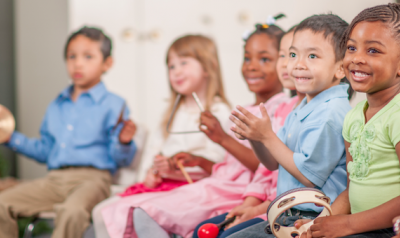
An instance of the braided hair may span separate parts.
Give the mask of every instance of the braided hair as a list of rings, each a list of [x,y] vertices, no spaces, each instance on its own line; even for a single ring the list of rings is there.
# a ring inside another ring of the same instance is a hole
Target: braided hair
[[[274,39],[276,41],[276,45],[278,49],[279,47],[280,41],[283,36],[285,33],[281,28],[273,24],[256,24],[255,27],[256,29],[245,39],[245,42],[253,36],[253,35],[266,34],[270,37]],[[287,17],[283,14],[279,14],[275,16],[272,18],[275,20],[281,19],[279,18]]]
[[[368,8],[359,13],[353,20],[347,29],[341,42],[341,48],[345,49],[351,33],[355,26],[359,23],[363,21],[372,22],[376,21],[380,21],[387,24],[391,29],[394,37],[400,40],[400,4],[396,3],[390,3],[386,5],[379,5],[374,7]]]

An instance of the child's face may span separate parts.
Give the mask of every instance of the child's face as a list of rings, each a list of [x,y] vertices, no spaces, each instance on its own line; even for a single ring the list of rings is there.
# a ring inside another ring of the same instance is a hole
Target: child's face
[[[390,29],[386,24],[380,21],[372,22],[366,22],[364,21],[357,24],[351,32],[349,41],[347,43],[347,49],[343,63],[345,73],[355,91],[364,92],[370,94],[390,87],[399,82],[400,66],[400,49],[399,44],[394,37]]]
[[[283,87],[292,90],[296,89],[295,88],[295,82],[294,78],[290,76],[288,72],[287,67],[289,56],[289,49],[291,45],[293,38],[293,32],[292,32],[285,34],[281,40],[279,53],[279,57],[277,61],[277,70],[280,82],[282,83]]]
[[[333,46],[330,41],[329,37],[325,39],[323,33],[315,33],[308,29],[295,32],[292,45],[290,48],[289,53],[288,72],[295,80],[296,91],[297,90],[302,93],[305,93],[308,101],[313,98],[321,92],[335,85],[339,84],[341,78],[344,77],[343,71],[341,68],[342,61],[335,62],[335,54]]]
[[[280,84],[277,73],[276,68],[277,61],[278,57],[278,52],[275,40],[271,39],[268,35],[264,34],[255,34],[250,37],[247,41],[245,46],[244,61],[242,67],[242,74],[248,86],[250,91],[257,93],[263,93],[271,91],[275,89],[280,86]]]
[[[79,35],[72,40],[71,40],[68,46],[67,51],[67,57],[66,59],[67,69],[71,79],[72,79],[74,86],[84,89],[88,89],[92,87],[98,83],[101,79],[101,75],[109,69],[112,65],[112,60],[109,56],[105,61],[103,58],[102,51],[101,53],[100,43],[92,40],[87,37]]]
[[[200,62],[196,59],[192,57],[183,57],[179,56],[173,51],[171,51],[168,56],[168,69],[169,79],[173,89],[180,94],[185,95],[190,95],[194,92],[199,93],[199,91],[206,89],[207,81],[207,75],[202,66]]]

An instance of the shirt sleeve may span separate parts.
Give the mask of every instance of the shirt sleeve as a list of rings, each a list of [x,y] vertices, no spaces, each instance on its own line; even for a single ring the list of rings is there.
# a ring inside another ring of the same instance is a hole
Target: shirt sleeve
[[[275,199],[277,191],[278,170],[274,171],[269,171],[264,165],[260,164],[256,171],[254,176],[252,180],[248,186],[247,186],[245,191],[242,197],[243,199],[249,196],[255,197],[263,201],[267,200],[271,201]]]
[[[341,133],[336,130],[327,122],[322,124],[311,125],[301,131],[299,135],[299,148],[298,153],[294,153],[293,158],[296,165],[300,172],[310,181],[318,187],[322,187],[345,153],[344,141]]]
[[[132,139],[131,142],[127,144],[124,144],[120,143],[119,139],[119,135],[123,127],[123,122],[120,122],[115,129],[114,127],[113,127],[109,129],[110,131],[109,154],[119,167],[127,166],[130,165],[133,159],[137,149],[135,142]],[[129,118],[129,110],[126,106],[123,110],[123,120],[128,120]],[[112,118],[119,118],[119,113],[118,116]]]
[[[49,107],[42,122],[40,130],[40,138],[29,138],[23,134],[18,132],[14,132],[11,137],[9,142],[4,144],[13,150],[26,156],[32,158],[41,163],[46,163],[49,155],[53,147],[54,143],[54,139],[48,129],[48,115],[51,107]]]
[[[400,108],[399,104],[395,106],[397,106],[397,110],[393,111],[389,116],[389,119],[387,127],[390,140],[394,147],[400,142],[400,122],[399,124],[400,116]]]

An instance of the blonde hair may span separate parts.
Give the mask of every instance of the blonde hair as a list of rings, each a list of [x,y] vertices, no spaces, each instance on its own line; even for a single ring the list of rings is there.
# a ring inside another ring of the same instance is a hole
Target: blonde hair
[[[169,62],[169,55],[172,51],[181,57],[192,57],[199,61],[202,66],[204,71],[208,74],[208,80],[205,109],[209,111],[211,106],[215,101],[215,97],[218,96],[221,101],[229,105],[224,92],[222,78],[216,45],[210,38],[200,35],[186,35],[174,41],[167,52],[166,61],[167,66]],[[178,94],[172,87],[170,83],[171,94],[169,106],[163,117],[162,125],[164,138],[168,136],[166,128],[169,118],[172,112],[173,106]],[[181,105],[182,99],[178,105],[178,109]],[[171,119],[174,120],[175,112]],[[183,100],[186,97],[183,94],[182,96]]]

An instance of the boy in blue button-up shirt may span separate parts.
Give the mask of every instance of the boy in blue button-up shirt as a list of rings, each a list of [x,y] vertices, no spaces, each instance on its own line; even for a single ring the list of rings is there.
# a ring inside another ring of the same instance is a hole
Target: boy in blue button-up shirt
[[[121,97],[109,92],[101,81],[101,75],[112,66],[111,49],[111,40],[98,29],[84,27],[70,36],[65,47],[65,56],[67,68],[74,85],[67,88],[49,105],[40,129],[40,139],[31,139],[18,132],[14,132],[6,145],[16,151],[47,165],[50,173],[44,178],[21,184],[0,194],[0,238],[18,237],[17,225],[15,219],[19,216],[30,216],[42,211],[55,210],[57,217],[53,237],[82,237],[90,222],[91,209],[98,203],[109,196],[111,180],[111,176],[120,166],[126,166],[130,164],[136,151],[136,147],[132,139],[136,129],[134,123],[128,119],[129,113],[124,101]]]
[[[243,108],[237,107],[242,114],[234,111],[231,119],[237,126],[231,129],[240,137],[250,139],[259,159],[268,169],[273,170],[279,169],[277,195],[296,188],[309,187],[321,189],[333,202],[339,194],[346,188],[347,181],[346,174],[346,163],[344,141],[342,137],[342,127],[345,115],[351,109],[348,99],[348,85],[339,83],[344,76],[342,65],[344,51],[340,46],[341,38],[348,24],[337,16],[329,14],[327,15],[318,15],[307,18],[298,25],[295,31],[289,57],[288,68],[289,73],[295,80],[296,89],[307,95],[296,109],[288,116],[282,129],[275,135],[271,128],[271,124],[265,109],[261,104],[262,119],[257,118]],[[314,219],[323,209],[312,204],[301,204],[287,211],[276,221],[282,225],[291,226],[301,217]],[[235,234],[231,238],[244,237],[275,237],[271,234],[266,236],[264,229],[268,222],[263,222]]]

